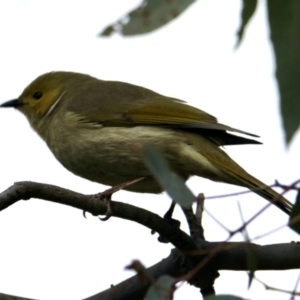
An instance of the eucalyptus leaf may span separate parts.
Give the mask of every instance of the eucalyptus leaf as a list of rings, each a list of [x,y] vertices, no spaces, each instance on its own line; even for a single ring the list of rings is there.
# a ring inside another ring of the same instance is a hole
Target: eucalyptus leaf
[[[160,277],[159,276],[158,280],[153,283],[148,290],[144,300],[164,300],[173,299],[174,285],[176,283],[175,279],[169,276],[165,275],[164,275]]]
[[[257,263],[256,256],[252,247],[248,242],[246,247],[247,251],[247,267],[249,268],[248,277],[249,275],[248,285],[248,289],[250,288],[253,281],[254,275],[255,275],[255,271],[257,268]]]
[[[289,227],[296,231],[298,233],[300,233],[300,190],[299,188],[296,198],[296,202],[292,210],[289,222]]]
[[[205,297],[205,300],[244,300],[246,299],[237,296],[229,295],[215,295],[211,296]]]
[[[285,131],[285,139],[287,144],[291,142],[292,138],[295,134],[300,124],[300,86],[299,82],[300,74],[300,0],[294,0],[285,1],[279,0],[268,0],[268,13],[271,37],[271,41],[274,49],[276,61],[276,76],[278,83],[280,95],[280,105],[283,122],[283,126]]]
[[[137,8],[128,13],[125,17],[120,19],[114,23],[106,27],[100,34],[100,36],[108,36],[115,32],[117,32],[125,36],[129,36],[148,33],[157,29],[168,23],[177,17],[196,0],[174,0],[170,1],[164,0],[148,0],[142,2]]]
[[[141,151],[141,155],[143,160],[158,182],[168,194],[172,199],[174,201],[185,207],[190,207],[195,200],[195,196],[193,194],[187,187],[182,179],[175,173],[170,169],[167,163],[156,149],[151,145],[147,144],[142,147]]]
[[[239,29],[237,33],[238,38],[236,46],[237,47],[239,46],[243,38],[245,29],[249,22],[252,17],[253,16],[257,6],[257,0],[242,0],[243,4],[241,16],[241,21],[242,21]]]

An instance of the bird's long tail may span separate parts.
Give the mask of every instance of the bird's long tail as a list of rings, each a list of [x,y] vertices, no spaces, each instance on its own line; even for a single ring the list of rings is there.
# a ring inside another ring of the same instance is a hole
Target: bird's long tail
[[[275,205],[289,215],[293,208],[293,204],[286,199],[271,188],[248,173],[234,161],[230,158],[228,154],[218,147],[217,148],[215,143],[198,135],[199,136],[191,136],[191,142],[199,155],[197,157],[193,152],[191,156],[196,160],[194,175],[205,177],[213,180],[246,187]],[[214,173],[214,176],[210,175]]]
[[[274,190],[245,171],[245,175],[247,176],[240,176],[243,174],[230,174],[231,172],[227,170],[226,169],[226,173],[231,176],[236,180],[240,181],[240,185],[248,188],[254,192],[272,203],[289,215],[290,215],[293,208],[293,204],[281,195]]]

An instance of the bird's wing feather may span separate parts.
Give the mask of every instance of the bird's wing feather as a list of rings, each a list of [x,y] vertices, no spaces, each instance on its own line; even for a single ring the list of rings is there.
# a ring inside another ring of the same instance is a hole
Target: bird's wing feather
[[[256,137],[256,135],[231,127],[218,123],[216,118],[201,110],[190,106],[182,102],[173,101],[169,97],[167,102],[164,98],[162,100],[158,99],[157,100],[146,104],[138,108],[130,109],[124,114],[122,119],[107,120],[105,123],[125,125],[157,125],[170,127],[191,129],[198,128],[223,131],[226,130],[240,133]]]
[[[215,117],[197,108],[187,105],[184,101],[164,96],[147,89],[133,85],[117,82],[105,81],[100,86],[98,80],[94,86],[89,86],[90,94],[88,98],[84,95],[78,95],[77,99],[82,99],[70,104],[69,109],[75,113],[82,116],[82,121],[99,123],[105,126],[135,126],[139,125],[150,126],[157,126],[180,129],[191,132],[204,135],[219,145],[228,145],[252,143],[253,144],[260,144],[254,140],[228,134],[226,131],[234,132],[256,137],[256,135],[219,123]]]

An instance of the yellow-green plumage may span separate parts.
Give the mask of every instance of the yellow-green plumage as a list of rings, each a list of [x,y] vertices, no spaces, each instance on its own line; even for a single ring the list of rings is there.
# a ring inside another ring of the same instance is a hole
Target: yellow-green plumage
[[[18,99],[4,103],[3,107],[14,106],[24,113],[32,126],[45,141],[57,159],[70,171],[84,178],[104,184],[112,186],[143,176],[146,178],[126,188],[134,192],[157,193],[162,191],[141,159],[134,147],[142,142],[153,144],[168,162],[172,169],[176,172],[185,180],[194,175],[249,188],[264,198],[270,201],[277,199],[276,205],[288,214],[292,208],[292,204],[273,190],[249,174],[231,159],[220,147],[224,145],[234,145],[259,142],[231,134],[226,131],[236,132],[256,136],[219,123],[214,117],[177,99],[166,97],[144,88],[126,83],[100,80],[87,75],[68,72],[52,72],[40,76],[27,87]]]

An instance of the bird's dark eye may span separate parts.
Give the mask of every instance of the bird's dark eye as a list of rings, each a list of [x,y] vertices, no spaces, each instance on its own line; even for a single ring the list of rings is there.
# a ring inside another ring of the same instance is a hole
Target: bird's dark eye
[[[43,95],[43,93],[39,91],[38,91],[34,93],[33,96],[34,99],[39,100]]]

